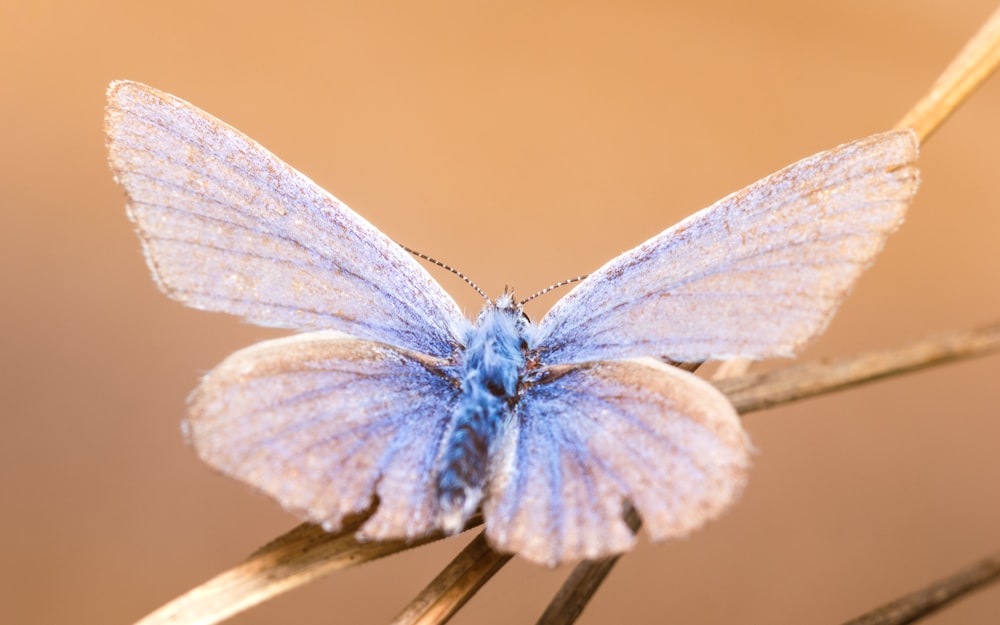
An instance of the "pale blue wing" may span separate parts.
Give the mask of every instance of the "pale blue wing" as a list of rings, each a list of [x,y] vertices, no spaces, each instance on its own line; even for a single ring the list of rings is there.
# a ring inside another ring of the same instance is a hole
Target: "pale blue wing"
[[[444,377],[432,359],[377,343],[330,333],[308,333],[261,343],[233,354],[207,375],[189,400],[188,433],[200,457],[218,470],[247,483],[279,501],[286,508],[333,531],[345,516],[368,509],[378,495],[378,509],[360,530],[361,536],[380,539],[418,537],[436,528],[437,503],[433,478],[458,391],[450,378]]]
[[[731,195],[604,265],[558,302],[542,320],[537,345],[541,362],[549,364],[641,356],[665,357],[680,363],[716,358],[789,356],[823,330],[850,286],[881,249],[887,236],[899,226],[918,185],[916,135],[909,130],[871,136],[804,159]]]
[[[128,212],[144,245],[147,261],[162,291],[189,306],[239,315],[257,324],[309,330],[331,329],[439,356],[451,353],[454,336],[466,322],[455,302],[406,251],[337,199],[240,132],[182,100],[139,83],[115,81],[109,89],[105,123],[111,167],[128,196]]]
[[[525,389],[512,421],[504,427],[494,449],[488,491],[483,505],[488,539],[500,551],[514,552],[532,561],[552,565],[567,561],[598,558],[629,549],[635,538],[621,518],[627,502],[634,506],[653,540],[682,536],[720,514],[741,493],[749,464],[749,445],[733,407],[713,386],[689,373],[650,358],[554,367],[544,373],[544,382]]]

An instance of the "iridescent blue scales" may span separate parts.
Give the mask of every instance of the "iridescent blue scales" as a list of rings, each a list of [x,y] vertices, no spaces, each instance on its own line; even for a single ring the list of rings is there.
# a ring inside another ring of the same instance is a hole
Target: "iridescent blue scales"
[[[446,438],[436,478],[439,523],[446,532],[460,531],[480,504],[487,481],[487,467],[490,456],[495,454],[499,430],[510,418],[517,404],[519,392],[527,386],[525,356],[530,325],[511,292],[505,292],[495,303],[484,308],[475,325],[467,331],[455,376],[460,382],[461,395],[452,417],[452,428]]]
[[[304,518],[336,531],[348,515],[374,510],[357,534],[364,539],[415,538],[436,530],[456,531],[480,508],[492,546],[549,565],[623,552],[636,541],[622,514],[633,506],[652,540],[682,536],[722,513],[742,492],[749,465],[749,444],[734,409],[712,385],[663,361],[692,362],[716,358],[790,356],[824,329],[845,294],[900,223],[918,184],[916,137],[907,131],[878,134],[802,160],[722,200],[600,267],[561,299],[537,325],[529,322],[509,292],[487,305],[471,324],[453,300],[407,252],[342,203],[241,133],[176,97],[137,83],[116,81],[109,89],[106,126],[112,170],[128,196],[128,210],[159,288],[186,305],[239,315],[251,322],[303,330],[303,334],[261,343],[231,355],[204,378],[189,400],[188,432],[199,454],[207,463],[273,497]]]

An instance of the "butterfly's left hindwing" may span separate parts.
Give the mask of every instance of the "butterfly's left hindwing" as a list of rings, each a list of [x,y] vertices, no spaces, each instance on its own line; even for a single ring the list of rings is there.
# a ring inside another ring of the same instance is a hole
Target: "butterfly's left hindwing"
[[[201,458],[224,473],[243,480],[309,520],[336,529],[345,516],[368,509],[378,496],[379,508],[360,530],[363,536],[382,539],[418,537],[436,529],[436,494],[433,477],[458,391],[449,379],[433,371],[435,365],[426,358],[381,344],[330,333],[312,333],[260,343],[232,355],[206,376],[189,401],[189,434]]]
[[[649,358],[591,363],[552,369],[551,380],[525,389],[512,420],[502,430],[490,468],[490,485],[484,508],[487,535],[497,550],[515,552],[532,561],[548,564],[606,556],[627,550],[635,540],[622,518],[627,502],[636,508],[653,540],[682,536],[717,516],[742,491],[749,463],[749,445],[734,409],[715,387],[689,373]]]

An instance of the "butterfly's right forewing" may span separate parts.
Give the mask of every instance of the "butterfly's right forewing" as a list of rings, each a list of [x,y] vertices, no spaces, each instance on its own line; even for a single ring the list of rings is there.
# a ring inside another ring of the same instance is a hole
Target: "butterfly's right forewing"
[[[111,167],[128,196],[128,212],[144,245],[148,263],[162,291],[189,306],[239,315],[257,324],[308,330],[336,330],[441,357],[452,353],[455,329],[466,322],[455,302],[408,253],[360,216],[245,135],[186,102],[140,83],[115,81],[109,89],[105,123]]]
[[[224,473],[244,481],[278,500],[285,507],[311,521],[337,529],[345,516],[367,510],[378,497],[378,509],[360,530],[366,538],[414,538],[435,530],[437,505],[433,478],[458,391],[451,379],[441,375],[437,363],[426,357],[377,343],[330,333],[309,333],[265,342],[234,353],[205,377],[189,401],[188,433],[201,459]]]
[[[789,356],[823,330],[848,289],[881,249],[887,236],[899,226],[918,185],[916,135],[908,130],[873,135],[806,158],[733,194],[614,259],[589,276],[551,309],[540,323],[539,359],[547,364],[654,355],[679,362],[696,362],[708,359]]]

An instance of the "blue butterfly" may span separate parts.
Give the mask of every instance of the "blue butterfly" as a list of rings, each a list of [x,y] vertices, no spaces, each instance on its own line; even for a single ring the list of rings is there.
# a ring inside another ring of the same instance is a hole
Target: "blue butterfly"
[[[111,167],[128,196],[128,208],[156,282],[167,295],[193,307],[236,314],[256,324],[302,329],[301,335],[263,342],[233,354],[207,375],[189,400],[188,433],[203,461],[269,495],[307,520],[336,531],[347,516],[375,508],[357,534],[362,540],[411,539],[439,530],[456,533],[480,507],[492,546],[547,565],[627,551],[636,541],[622,514],[633,506],[653,540],[682,536],[721,514],[745,487],[750,447],[735,410],[711,384],[669,363],[789,356],[822,331],[845,294],[900,223],[918,184],[916,137],[910,130],[874,135],[807,158],[739,191],[608,262],[571,290],[536,325],[509,291],[486,305],[473,323],[408,252],[328,193],[243,134],[182,100],[138,83],[122,81],[109,86],[106,121]]]

